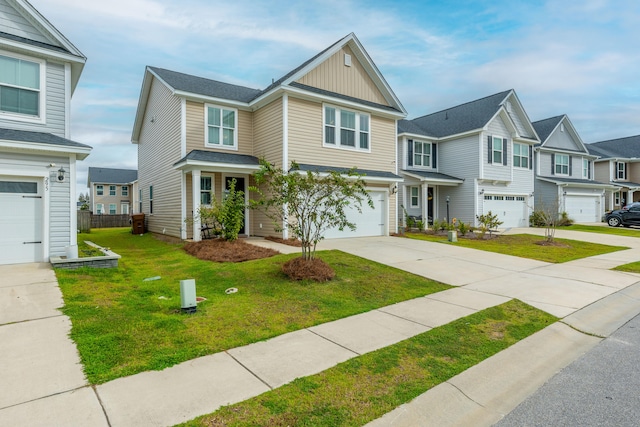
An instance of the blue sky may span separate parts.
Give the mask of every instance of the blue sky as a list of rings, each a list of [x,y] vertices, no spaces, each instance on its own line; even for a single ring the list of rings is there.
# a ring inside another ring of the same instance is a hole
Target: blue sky
[[[354,31],[412,118],[509,89],[515,89],[532,122],[566,113],[586,143],[640,134],[640,2],[636,0],[575,0],[526,1],[510,0],[474,1],[467,0],[377,1],[328,0],[282,1],[237,0],[230,2],[203,0],[119,0],[101,1],[71,0],[29,0],[35,7],[89,58],[72,102],[72,139],[95,147],[90,156],[78,165],[78,191],[86,191],[86,171],[89,166],[137,168],[136,147],[129,142],[145,65],[152,65],[258,89],[264,87],[347,34]]]

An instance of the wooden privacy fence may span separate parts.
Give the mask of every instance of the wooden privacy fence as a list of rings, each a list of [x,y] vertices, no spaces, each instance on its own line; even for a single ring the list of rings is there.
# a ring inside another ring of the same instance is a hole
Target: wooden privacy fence
[[[92,228],[103,228],[126,227],[130,226],[130,215],[126,214],[120,215],[94,215],[89,211],[78,211],[77,220],[77,227],[80,232],[88,232]]]

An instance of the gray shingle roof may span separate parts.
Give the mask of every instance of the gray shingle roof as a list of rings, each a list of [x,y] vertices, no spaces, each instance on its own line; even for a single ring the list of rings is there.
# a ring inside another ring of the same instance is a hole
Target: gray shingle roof
[[[544,143],[551,133],[556,127],[564,117],[564,114],[559,116],[553,117],[537,121],[532,123],[532,124],[542,143]]]
[[[403,172],[414,175],[420,176],[427,179],[440,180],[465,181],[463,179],[440,173],[436,172],[427,171],[413,170],[403,170]]]
[[[586,144],[586,146],[591,154],[598,155],[604,158],[640,158],[640,135],[633,136],[609,140]]]
[[[174,166],[189,160],[213,163],[225,163],[229,164],[259,166],[259,159],[253,156],[247,155],[199,150],[192,150],[183,158],[174,164]]]
[[[408,132],[415,133],[427,136],[432,136],[440,138],[465,132],[480,129],[485,126],[496,113],[505,99],[512,92],[509,90],[486,97],[408,121],[405,120],[399,121],[398,129],[399,133]]]
[[[37,41],[26,38],[19,36],[3,32],[0,32],[0,38],[2,38],[27,44],[34,46],[39,47],[50,50],[59,52],[70,53],[66,48]]]
[[[317,165],[305,164],[298,164],[298,171],[308,171],[320,173],[329,172],[334,171],[343,174],[348,173],[352,168],[344,168],[338,167]],[[355,171],[360,174],[364,175],[364,178],[369,177],[384,178],[396,180],[403,180],[400,176],[390,172],[364,169],[357,169],[356,167]],[[294,169],[290,169],[293,171]]]
[[[88,181],[91,183],[124,184],[128,184],[138,179],[137,178],[138,174],[137,170],[121,169],[110,168],[88,167]]]
[[[149,69],[155,73],[170,86],[177,90],[206,96],[243,102],[249,102],[261,94],[260,90],[245,87],[221,82],[205,78],[190,75],[160,68],[150,66]]]
[[[77,148],[87,148],[91,149],[93,147],[79,143],[48,133],[28,131],[0,128],[0,139],[21,142],[29,142]]]
[[[329,91],[321,89],[306,85],[296,82],[292,82],[290,86],[299,88],[307,91],[342,99],[377,108],[392,111],[400,111],[395,108],[386,105],[380,104],[365,100]]]
[[[552,177],[547,176],[543,177],[537,177],[540,178],[544,178],[544,180],[551,181],[559,183],[574,184],[585,184],[590,186],[597,185],[610,186],[610,184],[597,181],[583,179],[571,178],[567,178],[551,176]]]

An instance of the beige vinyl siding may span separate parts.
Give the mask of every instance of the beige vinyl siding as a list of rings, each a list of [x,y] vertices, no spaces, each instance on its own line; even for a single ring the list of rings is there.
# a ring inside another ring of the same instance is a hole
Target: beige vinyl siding
[[[92,184],[92,199],[93,213],[95,214],[96,205],[100,203],[104,205],[104,214],[109,214],[109,204],[116,204],[116,214],[121,214],[121,207],[123,203],[128,204],[131,210],[132,204],[132,185],[125,185],[129,190],[129,196],[122,196],[122,184]],[[109,188],[111,185],[115,185],[116,189],[116,196],[109,196]],[[97,195],[97,185],[103,185],[104,189],[102,196]]]
[[[184,225],[181,216],[181,172],[174,169],[172,165],[180,159],[180,133],[181,103],[179,98],[172,95],[168,88],[154,78],[151,87],[147,106],[141,130],[138,147],[138,165],[139,187],[142,191],[143,197],[143,211],[149,231],[180,237],[181,230]],[[149,214],[149,186],[153,186],[154,199],[153,204],[153,215]],[[154,115],[156,119],[152,124],[151,119]]]
[[[251,155],[253,150],[253,118],[251,112],[241,110],[237,110],[238,118],[238,127],[237,131],[238,143],[238,150],[223,149],[219,149],[209,146],[205,146],[205,104],[191,101],[187,101],[186,110],[186,152],[188,153],[194,150],[202,150],[226,152],[230,153]]]
[[[10,117],[6,118],[0,118],[0,127],[7,127],[13,129],[52,133],[61,137],[66,137],[65,128],[65,116],[66,112],[65,91],[65,69],[63,64],[54,62],[47,62],[45,66],[45,84],[43,84],[45,96],[43,100],[43,106],[46,117],[45,124],[14,120]]]
[[[299,83],[337,93],[373,102],[384,105],[389,105],[381,92],[376,86],[350,48],[346,45],[345,47],[320,64],[303,77],[298,80]],[[351,55],[351,67],[345,66],[344,58],[345,54]]]
[[[282,237],[283,233],[275,231],[275,224],[273,220],[267,216],[263,210],[251,209],[249,214],[252,222],[251,227],[251,235],[259,236],[263,237],[267,236]],[[256,185],[252,176],[250,179],[250,185]],[[256,194],[250,194],[252,198],[256,198]],[[261,187],[261,191],[265,191],[265,187]]]
[[[610,166],[610,161],[605,161],[601,162],[594,162],[594,179],[599,182],[608,183],[611,181]]]
[[[260,109],[253,113],[254,139],[253,155],[259,158],[264,158],[278,167],[282,166],[283,142],[283,127],[282,98],[278,99]]]
[[[636,183],[640,182],[640,163],[634,163],[628,162],[627,165],[627,171],[628,181]]]
[[[396,131],[396,121],[371,115],[371,139],[370,144],[371,152],[335,148],[323,146],[322,135],[322,112],[323,104],[289,97],[289,160],[305,164],[326,165],[349,168],[354,166],[359,168],[391,172],[395,172],[395,165],[393,161],[395,157]]]
[[[37,41],[49,44],[58,44],[51,40],[50,40],[45,37],[18,12],[5,0],[0,0],[0,25],[1,31],[18,36]]]
[[[212,186],[213,197],[220,202],[224,189],[223,190],[222,173],[205,172],[201,172],[201,177],[205,177],[209,176],[212,177],[213,188]],[[192,176],[190,173],[186,175],[186,208],[187,218],[191,219],[195,218],[193,207],[193,195]],[[193,238],[193,228],[192,223],[184,223],[187,230],[187,238]]]

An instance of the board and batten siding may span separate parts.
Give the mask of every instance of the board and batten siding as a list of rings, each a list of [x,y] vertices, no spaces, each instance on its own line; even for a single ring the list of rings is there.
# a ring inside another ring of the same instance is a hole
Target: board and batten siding
[[[0,0],[0,28],[2,32],[22,37],[39,42],[50,44],[56,44],[54,41],[47,38],[37,29],[30,23],[5,0]]]
[[[149,98],[142,124],[138,146],[138,167],[139,187],[142,191],[143,210],[148,230],[157,233],[164,233],[171,236],[180,237],[182,229],[185,225],[181,216],[181,194],[182,172],[174,169],[172,165],[181,158],[180,137],[181,100],[172,94],[168,88],[154,78],[150,89]],[[149,186],[153,186],[153,215],[149,210]],[[156,117],[152,123],[151,117]]]
[[[65,99],[65,66],[61,63],[48,61],[45,66],[46,70],[46,82],[44,85],[46,98],[44,104],[46,119],[45,124],[14,120],[10,117],[4,118],[0,114],[0,127],[5,127],[20,130],[51,133],[61,137],[66,137],[65,120],[66,112],[65,108],[66,104]]]
[[[186,152],[188,153],[193,150],[218,151],[228,153],[251,155],[253,154],[253,120],[252,113],[244,110],[237,110],[237,119],[238,127],[237,131],[238,145],[237,150],[223,148],[219,149],[212,146],[205,146],[205,104],[191,101],[187,101],[186,110]],[[229,108],[233,109],[233,107],[224,107]]]
[[[341,49],[296,82],[325,90],[384,105],[389,105],[382,93],[376,86],[352,51],[347,45]],[[351,66],[345,66],[345,54],[351,55]]]
[[[289,97],[289,139],[288,144],[290,161],[306,164],[322,165],[346,168],[357,167],[363,169],[382,171],[395,172],[395,164],[396,124],[395,120],[370,115],[370,152],[323,146],[323,126],[322,122],[323,112],[323,104]]]

